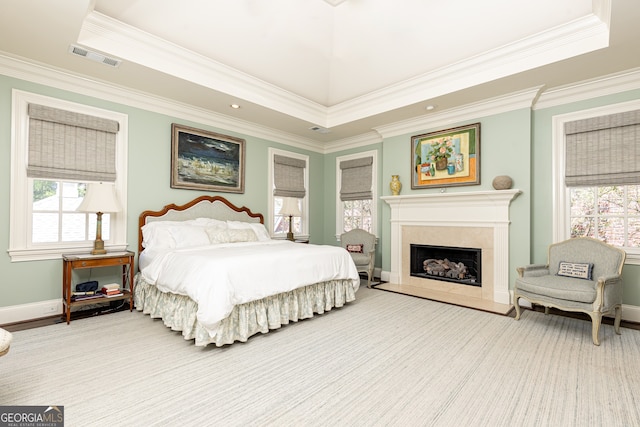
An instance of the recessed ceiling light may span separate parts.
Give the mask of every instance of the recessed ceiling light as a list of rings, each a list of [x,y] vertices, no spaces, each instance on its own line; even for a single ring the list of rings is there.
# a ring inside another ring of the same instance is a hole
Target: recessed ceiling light
[[[430,111],[435,109],[436,107],[436,105],[428,105],[425,107],[427,111]]]
[[[240,107],[240,105],[238,104],[231,104],[230,107],[234,109],[239,109]]]

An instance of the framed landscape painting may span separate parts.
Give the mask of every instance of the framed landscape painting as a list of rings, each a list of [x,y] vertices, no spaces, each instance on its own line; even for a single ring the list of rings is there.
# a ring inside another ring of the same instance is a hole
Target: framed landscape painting
[[[172,128],[171,187],[175,188],[238,193],[244,193],[244,180],[245,140],[212,132],[197,129],[180,125],[173,123]]]
[[[480,123],[477,123],[414,136],[411,139],[412,175],[412,189],[416,189],[436,187],[473,185],[480,184]]]

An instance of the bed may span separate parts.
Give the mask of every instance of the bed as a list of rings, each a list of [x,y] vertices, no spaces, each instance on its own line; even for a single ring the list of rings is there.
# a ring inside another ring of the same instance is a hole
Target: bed
[[[245,207],[237,207],[221,196],[201,196],[184,205],[171,204],[158,211],[144,211],[139,218],[138,270],[134,280],[134,302],[137,310],[163,321],[165,325],[175,331],[180,331],[186,340],[194,340],[197,347],[213,344],[219,347],[239,341],[244,342],[257,333],[267,333],[284,325],[341,307],[354,300],[360,283],[359,275],[348,252],[339,246],[306,244],[271,239],[264,225],[264,216]]]

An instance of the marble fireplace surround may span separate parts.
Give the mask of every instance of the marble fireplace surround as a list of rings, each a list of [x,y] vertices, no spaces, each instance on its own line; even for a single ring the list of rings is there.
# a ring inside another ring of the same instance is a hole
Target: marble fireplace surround
[[[389,274],[389,283],[376,286],[377,288],[505,314],[511,310],[509,286],[509,206],[512,200],[520,194],[521,190],[477,191],[476,192],[444,193],[381,197],[391,207],[391,270]],[[482,248],[482,287],[477,287],[410,276],[410,244],[418,244],[478,248]]]

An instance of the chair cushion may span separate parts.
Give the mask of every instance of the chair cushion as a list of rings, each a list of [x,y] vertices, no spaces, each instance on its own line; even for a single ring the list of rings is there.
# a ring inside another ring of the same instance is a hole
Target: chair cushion
[[[527,292],[563,300],[590,303],[594,302],[596,297],[595,282],[582,279],[552,275],[543,275],[545,276],[517,278],[515,282],[516,287],[521,290]]]
[[[352,253],[350,254],[356,266],[364,266],[368,265],[370,261],[370,257],[368,255],[360,253]]]

